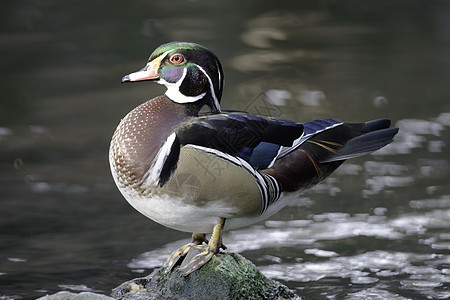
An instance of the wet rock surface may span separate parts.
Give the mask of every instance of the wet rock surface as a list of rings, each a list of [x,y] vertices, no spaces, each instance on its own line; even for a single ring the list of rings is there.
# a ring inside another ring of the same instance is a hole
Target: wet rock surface
[[[180,272],[174,271],[167,274],[162,268],[154,270],[149,276],[133,279],[124,283],[112,290],[111,297],[90,292],[74,293],[64,291],[39,298],[41,300],[92,300],[113,299],[130,300],[173,299],[206,299],[210,300],[217,299],[266,299],[271,300],[302,299],[282,284],[266,277],[257,269],[255,265],[241,255],[233,253],[220,253],[212,258],[205,266],[186,277],[182,276]]]
[[[162,269],[156,270],[151,274],[145,277],[134,279],[124,283],[113,290],[112,296],[117,299],[281,299],[302,299],[285,286],[278,282],[267,278],[257,269],[255,265],[240,255],[232,253],[222,253],[214,257],[211,261],[199,270],[192,273],[188,276],[184,277],[178,272],[165,273]]]

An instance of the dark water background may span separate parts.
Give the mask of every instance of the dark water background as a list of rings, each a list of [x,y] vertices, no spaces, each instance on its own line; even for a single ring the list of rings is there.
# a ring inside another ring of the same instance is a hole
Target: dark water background
[[[258,265],[263,273],[286,284],[306,299],[446,299],[450,297],[450,150],[450,1],[419,0],[373,1],[90,1],[3,1],[0,6],[0,299],[28,299],[63,290],[108,292],[123,281],[147,274],[162,263],[170,251],[186,242],[188,234],[165,228],[143,217],[129,206],[117,190],[110,176],[107,156],[110,138],[121,117],[144,100],[163,93],[163,87],[150,83],[120,85],[120,77],[142,67],[151,51],[161,43],[174,40],[193,41],[207,46],[221,58],[226,79],[222,108],[241,109],[303,121],[332,117],[348,121],[361,121],[388,116],[401,130],[394,144],[376,154],[349,161],[334,175],[311,191],[298,196],[299,200],[265,222],[226,234],[224,240],[230,251],[239,252]]]

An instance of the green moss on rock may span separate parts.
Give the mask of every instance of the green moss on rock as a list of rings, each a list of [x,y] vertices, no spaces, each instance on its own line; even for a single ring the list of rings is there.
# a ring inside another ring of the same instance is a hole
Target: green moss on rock
[[[117,299],[200,299],[208,299],[208,300],[219,299],[301,299],[296,294],[285,286],[278,282],[267,278],[257,269],[255,265],[239,254],[229,253],[220,253],[212,258],[210,262],[198,270],[185,277],[178,272],[165,273],[162,269],[156,270],[148,276],[132,280],[124,283],[113,290],[112,296]]]

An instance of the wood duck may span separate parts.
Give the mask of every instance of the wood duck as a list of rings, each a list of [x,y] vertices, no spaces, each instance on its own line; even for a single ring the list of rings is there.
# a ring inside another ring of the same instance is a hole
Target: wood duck
[[[220,103],[222,95],[224,75],[218,58],[209,50],[197,44],[184,42],[172,42],[160,46],[151,55],[145,67],[122,78],[122,82],[154,81],[167,87],[165,94],[151,99],[135,108],[122,119],[113,136],[110,147],[109,158],[113,178],[123,196],[139,212],[162,225],[178,230],[193,233],[192,242],[175,251],[163,265],[169,273],[177,266],[184,276],[200,268],[222,249],[226,248],[222,243],[222,231],[236,229],[268,218],[287,204],[286,197],[289,193],[309,188],[323,180],[347,159],[370,153],[390,144],[399,129],[390,127],[390,120],[383,119],[361,123],[349,123],[331,119],[316,120],[304,123],[278,118],[261,116],[246,112],[221,110]],[[208,113],[199,113],[203,107],[208,107]],[[207,233],[212,233],[210,240],[205,239]]]

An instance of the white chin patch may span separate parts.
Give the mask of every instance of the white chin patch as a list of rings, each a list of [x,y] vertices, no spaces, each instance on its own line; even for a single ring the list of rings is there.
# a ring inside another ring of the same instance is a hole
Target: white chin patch
[[[165,94],[168,97],[173,101],[179,103],[192,103],[197,101],[203,98],[206,94],[206,92],[196,96],[187,96],[183,94],[179,91],[178,87],[167,86],[168,88]]]
[[[166,90],[165,95],[171,99],[173,101],[177,103],[192,103],[197,101],[203,98],[206,94],[206,92],[200,94],[195,96],[187,96],[181,93],[180,91],[180,87],[187,73],[186,67],[183,71],[183,75],[182,76],[177,82],[173,83],[168,82],[163,79],[158,80],[157,83],[164,85],[167,87],[167,92]]]

